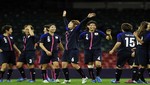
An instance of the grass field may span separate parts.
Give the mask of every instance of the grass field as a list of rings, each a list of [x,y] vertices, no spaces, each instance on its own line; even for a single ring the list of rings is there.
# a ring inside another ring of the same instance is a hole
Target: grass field
[[[44,84],[46,83],[42,83],[42,79],[37,79],[36,82],[32,83],[30,83],[26,81],[20,82],[16,82],[16,80],[12,80],[12,82],[6,82],[6,80],[4,80],[4,81],[0,83],[0,85],[61,85],[61,83],[56,83],[52,82],[48,83]],[[109,81],[112,79],[103,79],[103,82],[101,83],[91,83],[90,80],[90,78],[87,83],[84,85],[114,85],[116,84],[113,84]],[[72,79],[70,84],[67,85],[83,85],[81,83],[81,79]],[[121,79],[121,81],[119,82],[122,82],[116,85],[127,85],[127,83],[124,82],[128,80],[129,79]],[[136,85],[134,84],[128,84],[130,85]],[[146,79],[149,81],[150,79]],[[61,81],[63,81],[62,78]],[[142,84],[137,84],[140,85]],[[142,85],[144,85],[143,83]]]

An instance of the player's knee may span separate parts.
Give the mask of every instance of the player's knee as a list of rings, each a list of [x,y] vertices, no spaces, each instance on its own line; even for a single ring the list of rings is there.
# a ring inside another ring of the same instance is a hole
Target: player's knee
[[[2,63],[1,71],[5,71],[7,68],[7,64],[5,62],[3,65]]]
[[[72,63],[72,65],[75,69],[79,69],[80,67],[78,64]]]
[[[62,68],[67,68],[68,63],[66,62],[62,62]]]
[[[47,68],[47,65],[43,64],[45,65],[41,65],[41,69],[44,70],[48,69]]]
[[[87,65],[89,69],[90,68],[94,68],[94,65]]]

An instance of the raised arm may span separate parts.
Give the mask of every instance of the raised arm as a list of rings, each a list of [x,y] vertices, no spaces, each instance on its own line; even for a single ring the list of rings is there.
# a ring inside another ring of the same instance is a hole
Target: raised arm
[[[80,25],[86,20],[89,18],[91,18],[97,15],[94,13],[89,13],[86,18],[84,18],[76,28],[76,30],[79,30],[80,29]]]
[[[68,19],[67,21],[66,15],[67,13],[65,9],[63,12],[63,16],[62,14],[64,21],[64,25],[65,23],[66,30],[68,30]]]
[[[106,39],[108,40],[112,40],[111,29],[107,29],[106,32]]]

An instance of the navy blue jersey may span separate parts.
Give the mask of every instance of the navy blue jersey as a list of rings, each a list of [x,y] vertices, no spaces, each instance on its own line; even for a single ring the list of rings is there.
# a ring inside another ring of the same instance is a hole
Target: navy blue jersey
[[[23,36],[23,44],[24,46],[23,51],[31,51],[35,50],[35,46],[34,48],[36,41],[36,40],[35,36],[31,36],[29,35],[27,36]]]
[[[136,39],[134,35],[130,32],[121,32],[123,33],[119,33],[117,36],[117,42],[121,42],[121,46],[119,47],[119,51],[122,51],[131,52],[131,49],[135,47],[136,43]]]
[[[68,27],[68,22],[65,17],[64,19],[66,27],[66,31],[65,35],[66,41],[65,48],[66,50],[71,49],[77,49],[78,47],[78,39],[80,32],[81,27],[80,29],[80,27],[81,23],[87,19],[88,18],[86,18],[80,22],[80,24],[73,29],[71,31]]]
[[[8,36],[0,35],[0,49],[2,49],[4,51],[13,51],[14,50],[13,47],[14,41],[12,36]]]
[[[47,34],[43,34],[40,38],[40,43],[43,43],[44,47],[48,50],[52,52],[53,51],[57,51],[58,49],[58,45],[61,41],[60,37],[56,34],[53,35],[53,36],[48,33]]]
[[[95,49],[101,49],[101,40],[102,38],[106,38],[106,34],[104,32],[97,30],[94,32],[90,32],[86,31],[81,33],[79,37],[79,39],[83,40],[84,42],[84,49],[90,49],[88,50]]]
[[[143,48],[150,49],[150,31],[146,31],[143,35],[143,39],[144,43],[142,45]]]

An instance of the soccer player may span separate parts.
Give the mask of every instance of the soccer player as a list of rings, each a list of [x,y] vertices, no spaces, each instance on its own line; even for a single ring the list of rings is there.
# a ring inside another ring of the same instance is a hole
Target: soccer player
[[[136,47],[136,56],[138,59],[139,66],[139,70],[138,74],[137,79],[136,78],[137,83],[147,83],[144,78],[143,75],[143,74],[145,70],[145,68],[147,68],[148,61],[149,61],[148,57],[149,49],[149,38],[150,28],[148,22],[144,21],[140,24],[142,25],[140,27],[135,33],[134,31],[134,35],[135,35],[138,42],[138,45]]]
[[[60,70],[59,64],[58,59],[59,61],[58,54],[58,47],[63,51],[64,49],[59,36],[56,34],[55,35],[56,29],[56,28],[55,24],[49,24],[48,33],[42,35],[40,39],[40,46],[42,50],[42,55],[40,61],[42,73],[43,83],[49,83],[47,80],[46,70],[50,61],[52,61],[54,69],[55,69],[56,78],[56,82],[60,82],[58,78]]]
[[[147,52],[148,54],[147,53],[148,57],[147,55],[148,63],[147,61],[148,66],[147,64],[147,69],[149,77],[150,77],[150,21],[147,26],[147,30],[146,28],[147,33],[146,38],[144,40],[145,43],[147,43]]]
[[[21,78],[16,81],[20,82],[26,80],[25,71],[23,67],[24,64],[28,64],[27,65],[30,71],[31,75],[31,79],[28,81],[32,83],[33,82],[35,82],[35,72],[34,67],[35,53],[35,45],[36,41],[34,31],[34,29],[32,25],[25,25],[23,31],[25,34],[23,37],[23,47],[24,47],[21,55],[18,60],[17,65],[17,67],[21,75]]]
[[[145,52],[143,55],[143,51],[146,52],[142,46],[143,42],[142,39],[143,41],[143,34],[145,31],[147,27],[148,23],[149,22],[144,21],[142,22],[141,22],[140,26],[138,28],[134,33],[135,36],[137,41],[136,43],[136,47],[134,51],[135,51],[135,55],[133,59],[133,64],[131,68],[132,68],[132,80],[128,80],[127,84],[128,83],[141,83],[146,80],[144,78],[143,76],[144,70],[147,65],[147,61],[146,63],[147,59],[145,58],[147,58],[145,54]]]
[[[2,65],[0,71],[0,82],[3,82],[3,75],[6,69],[8,69],[7,78],[7,82],[11,82],[10,80],[11,74],[12,76],[12,72],[13,70],[12,69],[13,65],[16,65],[16,59],[14,51],[15,49],[20,55],[21,53],[21,52],[16,46],[14,43],[13,35],[12,37],[11,35],[13,31],[12,26],[10,25],[5,25],[2,27],[2,31],[3,35],[0,36],[0,49],[2,60]]]
[[[65,78],[64,82],[62,82],[63,84],[68,83],[72,82],[71,81],[69,77],[69,71],[67,67],[70,62],[71,64],[77,71],[82,77],[82,84],[85,84],[87,82],[87,78],[84,73],[82,69],[80,67],[77,62],[78,62],[78,56],[79,52],[78,47],[78,42],[79,32],[81,28],[80,27],[81,23],[87,19],[88,18],[90,18],[96,15],[93,13],[89,13],[87,17],[83,20],[80,23],[79,20],[72,20],[68,23],[67,19],[66,18],[66,11],[63,11],[63,15],[66,28],[65,38],[66,38],[65,50],[63,55],[62,58],[62,68]]]
[[[53,66],[52,62],[51,60],[47,68],[48,68],[49,67],[51,70],[51,79],[48,75],[48,69],[47,69],[46,76],[48,81],[51,82],[55,82],[55,78],[54,80],[55,74],[55,70]],[[43,33],[46,34],[50,31],[47,29],[49,29],[49,25],[44,25]],[[37,42],[36,47],[38,47],[40,42],[41,41]],[[39,58],[39,60],[40,60],[40,59]],[[39,62],[40,64],[40,61]],[[40,68],[41,68],[41,67],[40,66]]]
[[[115,51],[116,50],[118,49],[117,56],[117,63],[115,75],[115,80],[110,81],[113,83],[120,83],[120,79],[122,72],[122,68],[126,62],[127,61],[129,65],[132,65],[132,60],[131,53],[132,55],[132,50],[135,46],[136,45],[135,41],[135,37],[132,33],[132,25],[128,23],[123,23],[121,26],[121,28],[122,32],[117,35],[117,41],[113,48],[109,53],[109,54],[113,54]]]
[[[83,40],[84,44],[84,56],[85,64],[87,64],[89,70],[89,74],[92,79],[92,82],[95,83],[97,82],[100,83],[102,82],[101,78],[99,76],[100,73],[102,68],[101,65],[102,56],[101,45],[101,40],[102,38],[106,38],[108,40],[112,40],[111,31],[109,28],[106,32],[106,34],[103,32],[99,30],[97,30],[97,22],[92,20],[88,22],[87,25],[88,30],[81,33],[79,39]],[[96,68],[96,78],[95,80],[95,76],[93,72],[94,64],[95,62]]]

